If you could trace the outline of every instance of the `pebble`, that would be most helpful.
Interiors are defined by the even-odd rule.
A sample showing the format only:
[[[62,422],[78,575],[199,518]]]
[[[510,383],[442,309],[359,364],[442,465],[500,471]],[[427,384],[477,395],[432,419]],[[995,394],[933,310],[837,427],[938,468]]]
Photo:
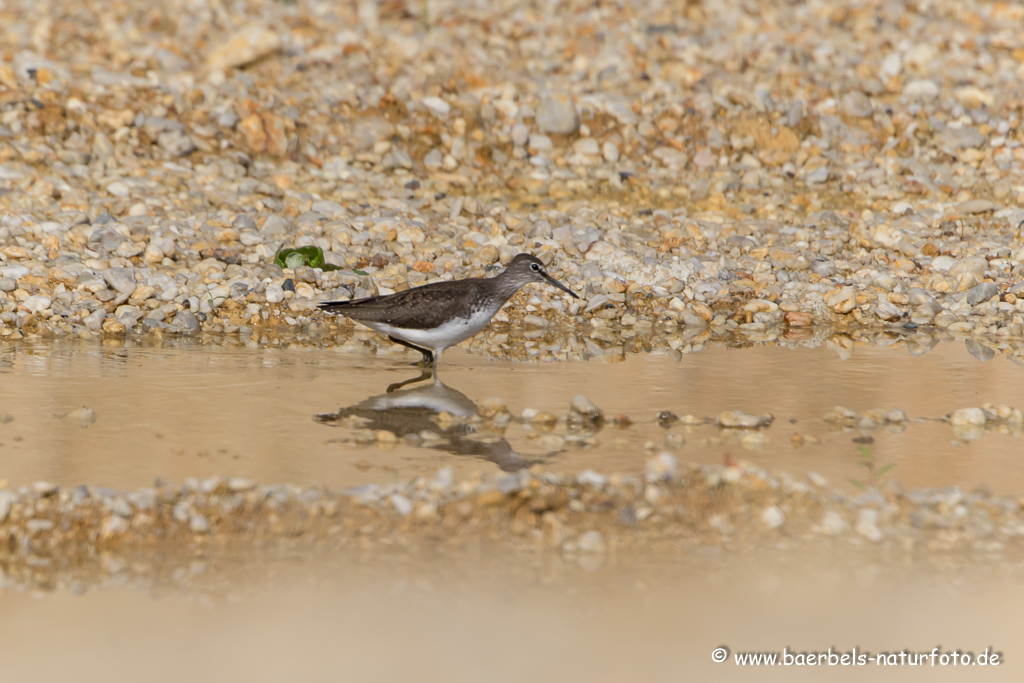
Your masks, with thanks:
[[[955,427],[974,427],[983,426],[987,423],[987,418],[984,410],[980,408],[962,408],[953,412],[949,418],[951,424]]]
[[[830,510],[825,512],[816,529],[821,533],[828,536],[837,536],[845,532],[849,526],[840,514],[834,510]]]
[[[883,534],[877,525],[878,519],[878,514],[877,510],[869,508],[863,508],[858,511],[857,521],[855,527],[856,533],[873,542],[878,542],[882,540]]]
[[[412,501],[408,498],[401,494],[395,493],[390,496],[390,502],[399,515],[403,516],[407,516],[413,512],[414,506]]]
[[[988,282],[984,282],[973,287],[967,292],[966,299],[967,303],[974,306],[987,301],[999,295],[998,287],[994,283]]]
[[[677,458],[670,452],[663,451],[648,459],[645,464],[645,473],[648,481],[672,481],[677,475],[679,467]]]
[[[192,532],[196,534],[207,534],[210,530],[210,526],[207,518],[203,515],[193,515],[189,521],[189,527]]]
[[[607,546],[603,535],[598,531],[592,529],[581,534],[575,543],[576,547],[580,552],[595,553],[603,553],[607,552]]]
[[[857,91],[852,91],[843,95],[841,105],[843,112],[849,116],[856,118],[866,118],[871,116],[873,108],[869,99],[864,93]]]
[[[123,517],[116,515],[110,515],[103,519],[100,529],[100,537],[105,540],[110,540],[121,536],[128,532],[130,528],[129,522]]]
[[[761,518],[762,523],[769,529],[776,529],[782,526],[785,521],[785,515],[781,509],[777,506],[773,505],[766,508],[762,511]]]
[[[774,419],[771,414],[755,415],[738,411],[725,411],[718,416],[717,421],[720,427],[730,428],[753,429],[770,426]]]
[[[67,421],[79,424],[83,428],[87,428],[96,422],[97,418],[96,411],[86,405],[80,408],[69,412],[63,416]]]
[[[564,92],[553,92],[543,96],[537,108],[535,120],[538,127],[545,133],[568,134],[576,132],[580,125],[580,119],[578,111],[571,95]]]
[[[600,474],[593,470],[587,469],[580,473],[576,479],[580,485],[589,486],[600,488],[606,485],[609,479],[604,475]]]
[[[27,311],[34,314],[41,313],[49,309],[53,301],[49,297],[37,295],[28,297],[21,304]]]
[[[281,48],[282,44],[281,38],[274,30],[258,25],[253,25],[244,28],[230,35],[212,50],[206,60],[206,66],[212,70],[220,70],[245,66]]]
[[[265,298],[268,303],[279,303],[285,299],[283,286],[277,283],[273,283],[268,285],[265,292]]]
[[[603,411],[594,404],[589,398],[581,394],[573,396],[570,403],[570,410],[586,421],[593,422],[600,421],[603,417]]]
[[[171,324],[174,331],[181,334],[190,335],[200,332],[200,324],[195,314],[190,311],[183,310],[178,312],[175,316]]]

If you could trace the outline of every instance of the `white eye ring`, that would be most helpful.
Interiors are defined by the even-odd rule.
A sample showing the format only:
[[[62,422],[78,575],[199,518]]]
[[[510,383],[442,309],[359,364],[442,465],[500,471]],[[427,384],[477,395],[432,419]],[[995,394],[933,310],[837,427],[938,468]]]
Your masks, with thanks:
[[[539,271],[539,268],[538,264],[534,263],[532,263],[530,267],[531,267],[531,270],[535,271]]]

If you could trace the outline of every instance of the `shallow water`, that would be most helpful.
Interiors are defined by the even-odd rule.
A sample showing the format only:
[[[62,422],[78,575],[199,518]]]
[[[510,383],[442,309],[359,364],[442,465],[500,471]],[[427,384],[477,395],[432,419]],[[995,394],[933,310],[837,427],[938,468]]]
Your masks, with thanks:
[[[539,463],[553,472],[641,472],[649,454],[668,447],[684,462],[723,463],[723,459],[746,460],[799,477],[818,471],[834,486],[853,488],[849,480],[866,478],[856,437],[874,439],[867,447],[878,466],[893,464],[886,477],[905,486],[988,486],[997,493],[1024,492],[1023,441],[1007,429],[965,433],[938,419],[959,408],[1001,403],[1024,408],[1024,369],[1001,355],[982,363],[959,342],[940,344],[924,355],[910,355],[907,349],[832,343],[809,347],[762,344],[739,348],[711,347],[682,354],[644,353],[574,362],[513,363],[456,350],[446,355],[435,384],[428,379],[388,392],[389,386],[420,376],[409,354],[370,356],[337,348],[295,347],[97,345],[66,343],[8,345],[0,356],[0,413],[11,419],[0,423],[0,474],[13,486],[43,479],[65,486],[83,483],[126,489],[150,486],[157,476],[171,481],[218,475],[339,488],[428,474],[450,465],[458,477]],[[560,422],[550,433],[571,440],[545,438],[545,431],[513,421],[502,434],[437,424],[436,412],[471,413],[484,398],[500,397],[515,417],[528,407],[564,417],[574,394],[585,394],[607,413],[605,427],[593,433],[575,433]],[[727,409],[775,416],[771,427],[760,431],[722,430],[712,424],[663,427],[657,417],[664,410],[711,419]],[[861,412],[874,408],[903,409],[911,419],[905,425],[840,430],[820,419],[835,404]],[[404,435],[430,429],[441,438],[419,444],[353,444],[359,426]],[[83,428],[81,407],[95,410],[95,422]],[[628,415],[632,426],[615,426],[613,416]]]
[[[948,571],[869,560],[846,564],[827,559],[780,556],[699,561],[680,566],[610,563],[585,569],[552,555],[419,557],[414,565],[381,558],[365,562],[266,560],[246,566],[244,556],[224,567],[199,559],[168,572],[166,581],[133,578],[129,562],[101,585],[76,595],[65,589],[44,596],[7,587],[0,604],[0,643],[5,681],[216,680],[276,681],[393,680],[460,681],[586,680],[590,681],[765,680],[1019,681],[1022,670],[1017,645],[1024,634],[1015,616],[1024,606],[1022,586],[999,570]],[[934,652],[996,651],[1003,659],[998,667],[934,666],[739,666],[731,656],[742,652],[852,652]],[[727,663],[713,663],[711,653],[722,645],[731,651]]]
[[[747,460],[801,477],[814,470],[849,491],[865,475],[855,438],[872,437],[869,447],[878,464],[895,464],[885,478],[905,486],[988,486],[997,492],[1024,492],[1019,437],[1006,429],[961,433],[939,418],[956,409],[991,403],[1024,406],[1023,369],[999,353],[984,363],[962,343],[881,348],[838,337],[822,342],[690,347],[674,352],[603,354],[587,361],[526,363],[496,360],[462,350],[449,351],[437,379],[388,388],[419,375],[410,354],[370,355],[342,347],[257,348],[242,345],[25,343],[0,347],[0,474],[13,486],[44,479],[66,486],[82,483],[127,489],[215,474],[336,488],[430,474],[447,465],[460,477],[540,463],[551,472],[641,472],[649,454],[670,446],[682,462]],[[1010,562],[954,555],[921,561],[909,554],[894,558],[862,545],[843,556],[792,553],[781,535],[777,552],[749,555],[719,548],[679,548],[675,555],[577,555],[533,550],[503,555],[481,547],[433,551],[428,538],[413,538],[411,551],[359,550],[329,553],[298,546],[222,549],[204,545],[101,553],[80,565],[31,559],[0,567],[0,649],[6,681],[113,680],[337,680],[340,675],[359,680],[678,680],[688,674],[715,680],[791,680],[801,669],[806,680],[964,680],[964,667],[742,667],[712,662],[712,649],[810,651],[997,650],[1005,665],[984,670],[985,680],[1020,680],[1020,628],[1009,616],[1024,607],[1020,569]],[[438,419],[438,410],[462,416],[495,395],[518,417],[526,407],[564,416],[573,395],[583,393],[604,410],[608,420],[597,432],[573,431],[562,420],[546,434],[514,420],[501,434]],[[657,417],[665,410],[711,418],[728,409],[774,415],[773,425],[760,431],[722,430],[712,424],[662,426]],[[836,403],[857,410],[902,408],[911,418],[905,425],[837,430],[820,418]],[[394,444],[355,445],[356,423],[400,436]],[[433,431],[436,439],[411,446],[408,434]],[[631,426],[615,426],[616,415],[629,415]],[[552,435],[570,440],[552,452]]]

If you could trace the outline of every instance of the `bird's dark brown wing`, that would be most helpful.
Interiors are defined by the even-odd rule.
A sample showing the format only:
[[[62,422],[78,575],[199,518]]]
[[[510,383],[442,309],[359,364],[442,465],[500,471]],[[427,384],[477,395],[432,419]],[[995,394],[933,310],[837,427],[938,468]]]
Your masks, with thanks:
[[[432,329],[453,318],[467,315],[477,294],[478,279],[458,280],[458,286],[453,282],[438,282],[387,295],[340,302],[325,302],[317,305],[324,311],[343,315],[357,321],[365,320],[410,329]]]

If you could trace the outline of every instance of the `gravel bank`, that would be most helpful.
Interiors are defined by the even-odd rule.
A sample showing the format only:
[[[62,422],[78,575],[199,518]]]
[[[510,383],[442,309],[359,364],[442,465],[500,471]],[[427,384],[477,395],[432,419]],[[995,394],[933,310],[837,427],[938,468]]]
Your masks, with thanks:
[[[539,327],[556,321],[597,331],[621,327],[640,332],[689,330],[758,335],[823,324],[860,328],[928,327],[982,339],[1017,339],[1024,331],[1020,253],[1024,10],[1011,4],[949,1],[909,4],[727,2],[678,8],[657,3],[595,7],[578,1],[538,7],[515,4],[253,2],[230,14],[221,3],[172,1],[159,8],[114,7],[102,2],[5,2],[0,17],[0,316],[2,337],[233,333],[284,325],[304,331],[351,323],[322,319],[313,302],[400,290],[434,280],[490,274],[520,251],[532,251],[585,300],[581,305],[548,291],[526,291],[499,319]],[[335,271],[273,265],[278,247],[318,245]]]
[[[673,456],[664,453],[648,460],[646,477],[605,475],[588,470],[573,478],[532,470],[477,480],[456,481],[447,467],[433,476],[384,486],[366,485],[336,493],[317,488],[280,485],[262,486],[248,480],[216,477],[175,486],[159,480],[153,488],[127,492],[87,486],[66,489],[44,482],[0,492],[0,546],[6,562],[67,563],[102,552],[178,547],[216,549],[263,546],[278,541],[296,542],[305,548],[387,549],[428,545],[441,550],[488,546],[508,550],[549,550],[571,557],[627,557],[636,551],[669,557],[765,550],[844,552],[877,548],[889,555],[928,558],[1018,559],[1024,527],[1021,497],[997,497],[983,490],[965,492],[957,487],[902,492],[894,483],[850,497],[830,489],[820,475],[810,474],[806,480],[773,474],[748,464],[680,467]]]

